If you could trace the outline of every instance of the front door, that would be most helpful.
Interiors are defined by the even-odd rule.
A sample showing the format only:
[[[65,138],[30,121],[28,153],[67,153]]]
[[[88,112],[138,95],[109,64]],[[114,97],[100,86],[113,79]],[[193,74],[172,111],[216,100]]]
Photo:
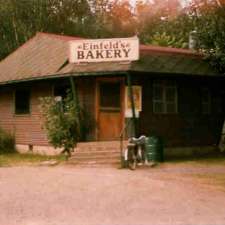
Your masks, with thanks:
[[[98,83],[98,108],[98,140],[118,140],[122,128],[123,118],[123,83],[121,79],[108,80],[104,79],[105,80],[99,80]]]

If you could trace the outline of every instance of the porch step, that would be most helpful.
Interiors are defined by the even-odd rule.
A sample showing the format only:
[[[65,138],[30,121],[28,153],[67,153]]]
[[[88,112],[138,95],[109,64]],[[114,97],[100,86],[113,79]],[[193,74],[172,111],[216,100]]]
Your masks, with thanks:
[[[71,159],[79,157],[79,158],[96,157],[105,157],[105,158],[114,156],[116,157],[120,156],[120,152],[118,151],[106,151],[108,150],[102,151],[93,151],[89,150],[91,151],[76,151],[76,152],[72,154]]]
[[[70,164],[83,166],[87,166],[108,165],[120,165],[120,142],[118,141],[112,141],[108,142],[98,142],[78,143],[78,144],[68,162]]]

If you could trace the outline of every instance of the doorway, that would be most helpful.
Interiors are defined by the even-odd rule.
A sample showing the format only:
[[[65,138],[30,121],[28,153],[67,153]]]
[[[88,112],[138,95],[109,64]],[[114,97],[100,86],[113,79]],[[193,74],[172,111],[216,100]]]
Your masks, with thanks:
[[[118,79],[102,79],[98,80],[97,85],[98,94],[97,98],[97,110],[98,132],[98,140],[102,141],[115,140],[119,140],[119,136],[123,125],[124,114],[123,110],[124,106],[124,84],[123,80],[116,78]]]

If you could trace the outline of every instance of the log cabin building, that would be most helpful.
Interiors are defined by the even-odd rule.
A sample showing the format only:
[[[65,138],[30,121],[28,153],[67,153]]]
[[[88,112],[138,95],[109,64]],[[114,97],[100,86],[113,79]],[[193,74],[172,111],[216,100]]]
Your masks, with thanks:
[[[218,143],[221,131],[225,113],[224,98],[225,76],[216,72],[210,67],[209,63],[204,60],[202,55],[191,50],[164,47],[140,45],[139,50],[140,57],[138,61],[74,63],[69,62],[69,42],[80,40],[79,38],[68,36],[45,33],[37,33],[36,35],[0,62],[0,127],[15,135],[17,148],[21,150],[34,149],[40,152],[47,150],[51,153],[46,134],[42,127],[42,121],[39,106],[39,97],[64,95],[66,90],[71,84],[71,79],[75,85],[80,106],[87,112],[88,119],[92,124],[87,131],[85,137],[86,142],[118,141],[122,131],[126,132],[127,137],[136,134],[136,136],[144,134],[148,136],[153,134],[160,135],[164,140],[166,147],[197,146],[211,146]]]

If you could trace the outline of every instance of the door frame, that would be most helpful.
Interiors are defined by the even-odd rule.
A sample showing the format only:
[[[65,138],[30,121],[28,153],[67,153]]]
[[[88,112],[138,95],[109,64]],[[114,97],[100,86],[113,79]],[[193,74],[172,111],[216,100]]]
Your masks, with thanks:
[[[106,82],[109,83],[120,82],[120,102],[121,108],[120,117],[121,129],[123,128],[125,120],[125,77],[121,77],[121,76],[119,77],[97,77],[95,87],[96,85],[95,94],[95,111],[96,129],[96,141],[98,141],[100,140],[99,125],[100,119],[99,121],[100,115],[100,92],[99,87],[100,89],[100,83]]]

